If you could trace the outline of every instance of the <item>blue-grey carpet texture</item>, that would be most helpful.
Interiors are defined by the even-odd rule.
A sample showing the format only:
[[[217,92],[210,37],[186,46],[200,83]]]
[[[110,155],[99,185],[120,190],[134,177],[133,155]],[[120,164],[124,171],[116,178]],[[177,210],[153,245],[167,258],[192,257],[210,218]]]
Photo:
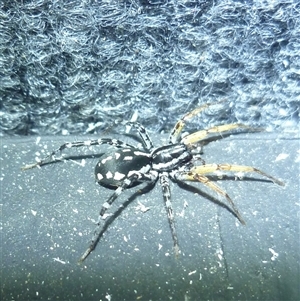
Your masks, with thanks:
[[[100,133],[108,128],[116,127],[119,122],[135,118],[153,132],[168,132],[179,116],[202,104],[225,100],[221,104],[213,106],[192,120],[197,128],[208,127],[215,125],[236,122],[277,131],[295,131],[299,122],[300,82],[300,5],[298,0],[224,0],[165,0],[97,0],[13,0],[0,2],[0,101],[1,135],[31,135]]]

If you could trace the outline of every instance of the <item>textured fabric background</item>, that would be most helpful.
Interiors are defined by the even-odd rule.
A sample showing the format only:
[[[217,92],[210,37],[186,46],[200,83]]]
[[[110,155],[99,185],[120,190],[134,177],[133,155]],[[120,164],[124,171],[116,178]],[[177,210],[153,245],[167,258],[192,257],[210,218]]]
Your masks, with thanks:
[[[300,80],[300,8],[299,0],[205,1],[115,0],[94,1],[90,0],[12,0],[0,2],[0,101],[1,135],[68,134],[101,133],[104,129],[111,128],[119,121],[131,119],[133,114],[137,114],[137,120],[154,132],[168,131],[179,116],[203,103],[228,100],[222,104],[211,108],[193,120],[201,127],[231,122],[241,122],[255,126],[263,126],[270,130],[295,131],[299,120]]]

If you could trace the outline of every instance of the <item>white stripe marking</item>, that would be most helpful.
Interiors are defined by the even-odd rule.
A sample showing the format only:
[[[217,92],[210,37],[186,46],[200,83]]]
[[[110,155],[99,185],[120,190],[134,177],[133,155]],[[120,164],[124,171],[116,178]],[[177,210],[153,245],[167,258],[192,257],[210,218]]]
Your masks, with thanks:
[[[108,161],[112,160],[113,159],[112,156],[110,156],[106,158],[100,161],[102,162],[100,163],[104,164]]]
[[[105,202],[102,207],[106,209],[110,208],[110,204],[106,202]]]
[[[150,155],[150,154],[139,151],[134,151],[134,154],[137,156],[141,156],[148,157],[149,159]]]
[[[133,157],[131,156],[126,156],[125,155],[124,160],[128,161],[132,161]]]

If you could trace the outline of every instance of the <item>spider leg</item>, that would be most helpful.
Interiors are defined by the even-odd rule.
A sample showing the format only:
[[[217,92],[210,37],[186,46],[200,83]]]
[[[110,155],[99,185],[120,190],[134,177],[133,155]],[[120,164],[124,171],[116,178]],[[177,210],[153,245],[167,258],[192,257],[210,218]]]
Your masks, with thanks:
[[[134,148],[134,147],[128,144],[116,139],[106,138],[100,138],[102,139],[89,140],[77,142],[70,142],[62,144],[59,148],[51,152],[48,156],[41,160],[35,163],[23,166],[21,169],[24,170],[30,169],[35,167],[42,166],[53,161],[53,157],[57,154],[63,151],[63,150],[75,147],[100,145],[105,144],[107,144],[113,146],[117,148]]]
[[[98,242],[103,231],[104,227],[102,223],[103,217],[106,211],[124,190],[136,181],[145,182],[153,182],[157,180],[158,175],[156,171],[152,171],[152,172],[147,174],[143,174],[138,172],[136,172],[124,180],[121,186],[119,186],[105,203],[103,204],[99,214],[99,216],[93,238],[88,248],[79,259],[79,263],[82,263],[95,248]]]
[[[202,183],[215,191],[225,197],[232,207],[236,215],[242,224],[246,224],[243,220],[234,203],[227,193],[214,183],[209,180],[204,174],[212,173],[216,173],[218,171],[244,172],[254,172],[268,178],[275,183],[281,186],[284,186],[284,183],[260,170],[256,168],[250,166],[236,165],[232,165],[226,163],[222,164],[207,164],[200,166],[194,166],[190,171],[184,172],[179,173],[174,175],[176,179],[181,180],[194,181],[198,181]]]
[[[126,122],[126,125],[128,125],[135,128],[139,135],[142,141],[143,146],[145,150],[151,151],[153,148],[154,147],[150,137],[149,136],[146,130],[140,123],[136,122]]]
[[[178,243],[178,239],[176,230],[174,217],[171,200],[170,186],[169,184],[168,173],[164,172],[159,175],[161,187],[162,187],[163,194],[163,198],[165,203],[165,207],[166,207],[169,224],[171,231],[174,247],[176,257],[178,256],[180,252]]]
[[[214,133],[220,133],[232,130],[238,128],[244,128],[249,129],[251,128],[247,126],[242,124],[227,124],[225,125],[215,126],[205,130],[201,130],[194,133],[188,135],[184,137],[181,141],[181,143],[183,143],[186,145],[190,145],[195,143],[206,138],[209,134]]]
[[[103,204],[99,214],[98,224],[104,215],[107,209],[109,209],[112,204],[123,191],[124,190],[135,182],[137,181],[140,182],[152,182],[156,180],[158,176],[157,172],[155,171],[151,171],[150,173],[144,174],[139,172],[135,172],[123,181],[122,185],[117,188],[107,201]]]
[[[190,119],[198,114],[205,109],[211,106],[212,105],[218,104],[224,102],[224,100],[221,101],[213,103],[208,103],[201,106],[184,115],[175,125],[169,137],[169,144],[174,144],[179,142],[180,140],[181,134],[184,127],[186,123],[186,121]]]
[[[237,165],[233,165],[225,163],[221,164],[207,164],[200,166],[195,166],[189,171],[193,173],[202,174],[213,173],[217,171],[222,171],[241,172],[254,172],[259,174],[269,179],[278,185],[283,186],[285,186],[283,182],[260,170],[251,166]]]
[[[195,172],[189,172],[185,174],[176,174],[174,175],[177,180],[186,181],[198,181],[202,183],[219,194],[226,198],[227,202],[228,201],[232,208],[236,216],[243,225],[245,225],[245,222],[241,216],[233,201],[225,191],[223,190],[217,185],[211,181],[205,176],[199,174]]]

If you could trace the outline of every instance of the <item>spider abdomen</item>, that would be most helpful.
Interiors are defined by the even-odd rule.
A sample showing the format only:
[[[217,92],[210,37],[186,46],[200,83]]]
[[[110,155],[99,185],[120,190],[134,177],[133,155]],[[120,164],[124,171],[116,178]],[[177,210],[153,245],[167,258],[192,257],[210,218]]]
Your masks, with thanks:
[[[99,184],[109,188],[115,189],[117,187],[121,186],[124,180],[130,176],[135,173],[146,173],[150,170],[151,166],[151,155],[144,151],[137,149],[126,148],[111,152],[110,152],[101,157],[95,168],[95,173],[96,179]]]

